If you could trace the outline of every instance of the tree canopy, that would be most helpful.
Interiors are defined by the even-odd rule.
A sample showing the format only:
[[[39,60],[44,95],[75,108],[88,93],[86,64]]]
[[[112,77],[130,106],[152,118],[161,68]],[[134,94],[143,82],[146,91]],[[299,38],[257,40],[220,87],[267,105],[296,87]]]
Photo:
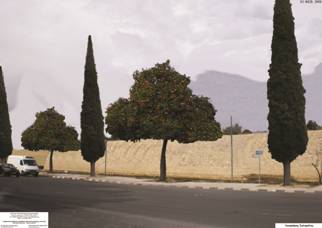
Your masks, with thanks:
[[[232,126],[229,126],[223,129],[223,133],[224,135],[228,135],[232,134],[235,135],[242,134],[242,127],[237,123],[235,124],[231,127]]]
[[[254,132],[250,131],[252,130],[246,129],[242,131],[242,134],[252,134]]]
[[[21,140],[22,146],[26,149],[35,151],[42,150],[47,150],[51,152],[50,171],[52,171],[52,152],[57,151],[63,152],[71,150],[78,150],[80,146],[80,143],[78,139],[78,134],[74,127],[67,126],[65,122],[65,117],[57,112],[54,107],[42,112],[36,113],[36,119],[32,125],[25,130],[22,134]]]
[[[166,61],[165,63],[157,64],[152,68],[134,72],[134,84],[130,90],[130,99],[121,98],[107,108],[105,121],[107,125],[106,131],[114,137],[124,140],[129,140],[134,141],[142,139],[167,139],[172,141],[176,140],[181,143],[189,143],[201,140],[215,140],[221,137],[220,125],[214,118],[216,111],[208,98],[194,95],[189,87],[190,80],[186,75],[182,75],[170,66],[170,62]]]
[[[322,128],[316,121],[310,120],[309,120],[307,124],[307,129],[310,130],[321,130]]]
[[[272,50],[271,63],[269,69],[269,79],[267,83],[267,95],[269,102],[269,108],[268,121],[269,125],[268,144],[273,159],[283,163],[284,167],[284,184],[287,185],[290,183],[290,163],[300,155],[305,152],[308,140],[305,117],[305,102],[304,91],[301,75],[301,65],[298,61],[298,52],[296,40],[294,32],[294,19],[291,8],[290,0],[276,0],[274,10],[274,19],[273,17],[274,26],[272,42]]]
[[[12,152],[13,147],[12,146],[12,141],[11,137],[12,131],[10,122],[9,111],[8,107],[7,98],[4,80],[2,69],[1,65],[0,67],[0,159],[6,159]]]
[[[142,139],[156,139],[166,141],[163,145],[164,157],[167,143],[168,140],[172,141],[176,140],[180,143],[191,143],[200,140],[206,141],[215,140],[222,136],[220,125],[215,119],[216,111],[208,98],[194,95],[189,87],[190,79],[185,75],[178,73],[174,68],[170,66],[170,60],[150,68],[135,72],[133,76],[134,80],[134,84],[130,90],[130,97],[127,99],[121,98],[107,108],[105,121],[107,125],[106,131],[111,134],[113,138],[135,141]],[[165,165],[161,159],[161,166]],[[161,176],[166,174],[161,172]]]
[[[104,130],[104,122],[103,118],[100,98],[99,89],[97,81],[97,75],[95,63],[94,58],[92,40],[90,35],[88,39],[87,51],[84,76],[83,98],[81,116],[81,152],[84,159],[85,160],[91,163],[91,176],[95,176],[95,163],[100,157],[104,156],[105,150],[106,148]]]

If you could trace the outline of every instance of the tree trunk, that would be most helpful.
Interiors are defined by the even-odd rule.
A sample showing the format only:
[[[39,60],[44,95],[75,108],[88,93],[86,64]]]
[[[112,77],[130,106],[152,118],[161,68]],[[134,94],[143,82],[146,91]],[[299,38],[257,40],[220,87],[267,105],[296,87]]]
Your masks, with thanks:
[[[166,149],[168,140],[166,139],[164,139],[163,142],[161,154],[160,167],[160,181],[166,181]]]
[[[52,150],[51,149],[50,154],[49,168],[49,172],[52,173],[53,173],[53,155],[54,151]]]
[[[284,186],[289,186],[291,183],[291,163],[288,161],[284,162],[283,161],[284,175]]]
[[[93,162],[90,162],[90,176],[94,177],[95,175],[95,161],[91,161]]]

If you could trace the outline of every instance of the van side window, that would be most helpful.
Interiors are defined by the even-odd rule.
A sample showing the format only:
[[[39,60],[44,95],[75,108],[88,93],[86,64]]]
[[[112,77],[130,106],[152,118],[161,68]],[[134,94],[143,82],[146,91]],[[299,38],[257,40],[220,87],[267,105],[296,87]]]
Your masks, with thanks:
[[[21,159],[20,161],[20,165],[23,165],[23,161]]]

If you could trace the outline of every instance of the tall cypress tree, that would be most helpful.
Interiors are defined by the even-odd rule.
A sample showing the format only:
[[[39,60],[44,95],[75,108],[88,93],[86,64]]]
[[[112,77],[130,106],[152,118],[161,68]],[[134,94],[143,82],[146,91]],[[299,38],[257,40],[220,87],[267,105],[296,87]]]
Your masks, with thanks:
[[[83,94],[83,98],[81,116],[81,151],[83,158],[91,164],[90,173],[91,176],[95,176],[95,163],[100,157],[104,156],[106,145],[105,146],[104,125],[101,104],[98,85],[97,80],[97,75],[94,58],[93,51],[91,36],[89,36],[88,39],[87,53],[85,67]]]
[[[3,75],[2,71],[2,67],[0,65],[0,159],[6,159],[12,152],[13,147],[12,146],[12,141],[11,136],[12,132],[11,128],[7,98],[6,92]]]
[[[269,124],[268,145],[273,158],[279,162],[283,163],[284,171],[284,185],[290,185],[291,170],[290,163],[305,152],[308,140],[305,117],[305,98],[304,96],[305,90],[303,86],[301,75],[301,65],[298,61],[298,52],[296,40],[294,32],[294,19],[291,7],[290,0],[276,0],[274,10],[274,28],[272,42],[272,51],[271,62],[269,70],[269,79],[267,83],[267,95],[269,102],[269,109],[268,120]]]

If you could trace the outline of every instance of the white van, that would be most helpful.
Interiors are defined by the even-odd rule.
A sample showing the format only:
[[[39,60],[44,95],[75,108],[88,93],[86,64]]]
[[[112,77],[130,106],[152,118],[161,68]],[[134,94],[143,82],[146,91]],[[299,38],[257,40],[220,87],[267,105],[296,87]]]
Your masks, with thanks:
[[[10,155],[9,157],[8,155],[7,163],[10,164],[14,165],[19,171],[21,175],[29,175],[38,176],[39,172],[39,168],[34,158],[33,157],[17,155]]]

